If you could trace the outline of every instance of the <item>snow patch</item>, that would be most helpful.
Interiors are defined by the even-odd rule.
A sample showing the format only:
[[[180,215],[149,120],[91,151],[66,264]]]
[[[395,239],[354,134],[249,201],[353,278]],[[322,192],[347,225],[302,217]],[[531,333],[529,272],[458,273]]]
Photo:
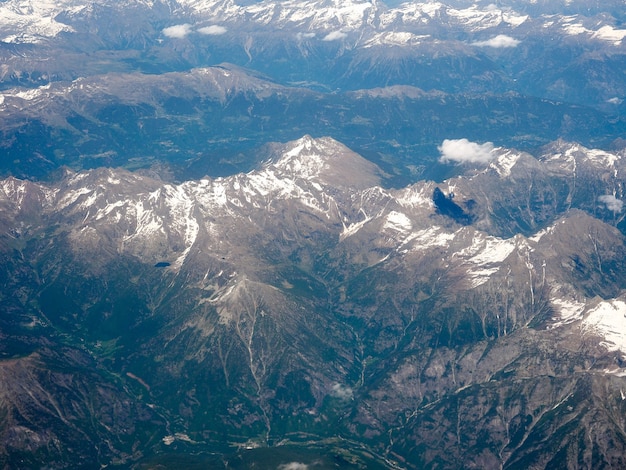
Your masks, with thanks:
[[[584,153],[587,160],[592,162],[604,168],[613,168],[620,158],[616,155],[602,150],[596,149],[583,149]],[[567,154],[576,150],[582,150],[579,148],[576,149],[568,150]]]
[[[372,38],[368,40],[363,44],[362,48],[369,48],[382,45],[393,46],[415,46],[421,43],[425,39],[429,38],[431,35],[417,35],[407,32],[387,32],[375,34]]]
[[[402,190],[398,193],[395,199],[402,206],[408,208],[415,208],[422,207],[430,210],[434,205],[432,198],[432,188],[424,186],[419,188],[413,187]]]
[[[26,183],[17,179],[11,177],[2,181],[1,184],[2,190],[9,200],[10,200],[16,205],[18,209],[21,208],[23,202],[27,192]]]
[[[342,241],[351,236],[355,234],[367,223],[371,221],[374,217],[367,217],[363,220],[346,226],[344,224],[344,228],[338,240]]]
[[[616,46],[621,45],[623,40],[626,36],[626,29],[614,29],[611,25],[606,25],[602,27],[591,35],[595,38],[611,42]]]
[[[580,319],[585,308],[585,303],[571,299],[559,298],[551,298],[550,301],[557,315],[556,316],[557,321],[550,326],[553,328],[557,328]]]
[[[387,216],[383,229],[390,229],[399,232],[404,232],[412,230],[412,224],[409,218],[405,214],[395,211],[391,211]]]
[[[414,244],[411,251],[426,251],[434,247],[447,247],[454,238],[456,236],[452,233],[445,232],[443,228],[438,226],[434,226],[411,233],[407,238],[403,244],[404,245],[410,243]]]
[[[470,27],[475,31],[492,28],[501,24],[503,19],[500,10],[494,9],[481,10],[478,5],[473,6],[465,9],[458,9],[448,8],[446,12],[450,17],[455,19],[460,23],[464,24]]]
[[[583,321],[583,326],[590,329],[604,338],[600,344],[610,351],[620,351],[626,353],[626,302],[619,300],[601,301],[597,306],[589,311]]]
[[[0,40],[6,43],[38,43],[47,38],[52,38],[63,32],[74,32],[73,28],[65,24],[57,22],[55,18],[63,11],[64,5],[60,2],[43,0],[39,1],[27,0],[9,1],[0,3],[0,17],[3,31],[10,33]]]
[[[137,201],[129,212],[134,213],[136,224],[134,232],[124,237],[124,242],[132,241],[136,239],[145,240],[150,238],[157,233],[163,232],[163,228],[162,221],[155,215],[153,211],[146,210],[144,206],[144,201]]]
[[[169,208],[170,220],[172,220],[172,227],[177,234],[181,234],[183,238],[183,245],[185,248],[172,265],[175,268],[180,268],[188,255],[196,239],[199,232],[199,225],[194,215],[195,205],[193,201],[186,193],[183,186],[166,186],[167,204]]]
[[[470,280],[470,284],[472,288],[476,287],[486,282],[490,276],[494,274],[500,269],[501,265],[509,256],[517,246],[514,238],[508,239],[501,239],[494,237],[488,236],[478,231],[473,237],[470,245],[457,253],[453,254],[454,257],[459,257],[465,260],[463,264],[468,268],[466,272]]]
[[[69,191],[57,202],[59,209],[63,209],[73,204],[82,195],[88,194],[92,192],[91,188],[85,187],[81,187],[80,189],[74,190]]]
[[[35,88],[37,89],[33,89],[24,91],[20,91],[13,94],[13,96],[27,101],[31,101],[41,96],[41,89],[39,88]]]
[[[502,263],[513,251],[516,245],[513,239],[504,240],[492,237],[488,237],[482,241],[479,236],[478,239],[475,239],[475,243],[469,250],[471,251],[479,247],[478,252],[469,261],[477,265],[484,265],[494,263]]]
[[[520,155],[509,151],[502,155],[498,156],[496,160],[490,164],[490,168],[492,168],[498,173],[500,177],[507,177],[511,175],[511,170],[520,159]]]
[[[572,23],[566,22],[569,18],[565,18],[566,21],[565,23],[562,28],[565,33],[571,35],[578,35],[587,33],[591,32],[580,23]]]
[[[502,13],[502,17],[503,21],[509,24],[514,27],[520,26],[524,23],[529,19],[529,15],[520,15],[515,12],[511,11],[506,11]]]

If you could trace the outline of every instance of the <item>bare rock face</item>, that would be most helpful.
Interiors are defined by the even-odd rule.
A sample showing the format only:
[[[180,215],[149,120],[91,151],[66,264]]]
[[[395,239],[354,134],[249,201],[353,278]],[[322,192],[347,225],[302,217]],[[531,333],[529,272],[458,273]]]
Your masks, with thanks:
[[[251,173],[172,184],[120,169],[70,173],[50,185],[10,179],[2,181],[0,225],[16,227],[2,237],[2,283],[18,296],[2,296],[1,404],[4,417],[0,433],[2,463],[49,461],[58,466],[152,462],[193,448],[202,455],[220,454],[227,460],[262,458],[257,453],[232,455],[235,447],[276,447],[278,456],[308,455],[313,449],[348,463],[412,468],[431,467],[607,466],[618,469],[624,462],[624,312],[625,246],[621,225],[621,157],[561,142],[538,158],[502,148],[486,167],[440,183],[424,182],[393,191],[380,186],[380,170],[333,139],[308,137],[269,148],[268,160]],[[462,220],[443,208],[436,192],[468,216]],[[608,174],[598,159],[613,166]]]

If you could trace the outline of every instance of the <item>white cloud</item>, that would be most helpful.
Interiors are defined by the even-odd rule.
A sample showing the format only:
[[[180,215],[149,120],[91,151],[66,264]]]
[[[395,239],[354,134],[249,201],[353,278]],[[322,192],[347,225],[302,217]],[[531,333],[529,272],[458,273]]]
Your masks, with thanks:
[[[614,97],[607,100],[607,102],[611,104],[616,104],[618,105],[622,103],[623,101],[623,100],[617,97]]]
[[[296,35],[297,40],[307,39],[315,37],[317,35],[313,32],[310,32],[306,33],[298,32]]]
[[[227,32],[227,28],[224,27],[219,25],[212,25],[204,27],[198,29],[197,32],[204,35],[221,35]]]
[[[512,48],[517,46],[521,41],[506,35],[498,35],[488,40],[475,42],[474,41],[473,45],[479,47],[505,48]]]
[[[353,391],[350,387],[337,383],[332,386],[332,395],[343,400],[349,400],[353,398]]]
[[[325,41],[333,41],[340,40],[344,39],[347,35],[347,34],[340,31],[333,31],[326,35],[322,40]]]
[[[287,464],[283,464],[278,467],[278,470],[308,470],[309,466],[306,464],[298,462],[291,462]]]
[[[163,34],[168,37],[173,38],[183,38],[189,34],[192,30],[191,25],[187,24],[179,24],[181,25],[176,25],[169,27],[163,29]]]
[[[600,202],[605,204],[608,209],[614,212],[621,212],[623,208],[623,201],[618,199],[613,195],[603,195],[598,198]]]
[[[438,148],[441,154],[440,161],[444,163],[454,162],[459,163],[469,162],[470,163],[487,163],[496,157],[492,152],[494,148],[493,143],[489,142],[480,144],[464,139],[445,139]]]

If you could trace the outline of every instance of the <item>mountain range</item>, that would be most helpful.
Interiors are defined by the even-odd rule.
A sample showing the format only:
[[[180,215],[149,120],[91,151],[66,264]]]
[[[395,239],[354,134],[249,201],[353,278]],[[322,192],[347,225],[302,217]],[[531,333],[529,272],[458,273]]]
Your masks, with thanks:
[[[68,0],[52,3],[3,1],[2,29],[7,60],[2,81],[35,85],[56,78],[72,79],[104,71],[136,71],[139,65],[152,73],[230,62],[264,72],[284,84],[320,87],[324,89],[357,89],[402,84],[450,92],[468,91],[501,92],[513,89],[524,94],[598,107],[617,104],[608,102],[623,95],[623,77],[606,72],[619,70],[623,59],[624,17],[622,1],[603,2],[593,5],[586,1],[542,2],[409,2],[396,5],[364,1],[280,2],[262,1],[246,5],[228,1],[87,2]],[[45,59],[51,49],[60,52],[54,64]]]
[[[4,0],[0,8],[0,468],[200,468],[296,470],[332,468],[410,469],[433,468],[625,468],[626,447],[626,225],[624,221],[626,98],[624,1],[534,1],[188,0],[60,1]]]
[[[2,173],[42,178],[63,165],[75,170],[105,166],[147,167],[167,165],[177,180],[226,175],[255,168],[260,160],[256,152],[263,143],[292,141],[304,135],[333,136],[385,169],[393,186],[402,186],[421,178],[442,179],[452,174],[433,173],[439,143],[445,138],[465,138],[533,152],[560,138],[594,148],[621,149],[624,132],[624,18],[622,1],[595,3],[583,2],[426,2],[392,3],[352,1],[300,2],[163,1],[87,2],[68,0],[61,2],[2,2],[0,9],[0,52],[4,66],[0,69],[2,153]]]
[[[417,468],[424,466],[508,468],[573,465],[619,467],[623,462],[625,417],[626,301],[623,295],[626,248],[619,206],[625,176],[621,155],[556,141],[539,156],[497,147],[481,169],[467,168],[463,175],[438,183],[423,181],[397,190],[380,187],[382,170],[333,139],[305,137],[287,144],[274,145],[266,162],[250,173],[171,184],[125,170],[99,169],[67,174],[52,185],[7,178],[2,183],[2,225],[9,228],[2,241],[3,290],[19,296],[3,296],[3,375],[3,450],[4,463],[47,461],[54,467],[116,463],[153,465],[171,454],[208,456],[240,447],[239,459],[268,446],[277,449],[312,449],[345,465]]]
[[[222,176],[251,169],[266,157],[259,147],[266,142],[294,140],[306,134],[319,136],[329,132],[385,169],[388,183],[401,186],[421,178],[441,179],[452,167],[437,165],[439,154],[437,147],[444,139],[455,136],[532,149],[560,138],[577,140],[588,145],[621,146],[619,140],[626,130],[626,122],[621,118],[614,119],[600,111],[585,109],[578,106],[513,95],[446,94],[438,91],[424,92],[414,87],[401,86],[334,94],[284,86],[255,77],[231,64],[154,76],[142,74],[110,74],[18,92],[5,92],[0,108],[4,113],[0,119],[5,138],[0,166],[3,172],[26,178],[43,178],[65,165],[76,170],[106,166],[123,166],[134,169],[166,165],[178,181],[203,175]]]

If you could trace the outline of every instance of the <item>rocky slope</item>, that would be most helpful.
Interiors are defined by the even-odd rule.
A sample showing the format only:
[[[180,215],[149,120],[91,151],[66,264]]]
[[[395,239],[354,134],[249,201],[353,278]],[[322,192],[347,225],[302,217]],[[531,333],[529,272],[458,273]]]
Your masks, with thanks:
[[[489,161],[465,167],[463,175],[437,184],[426,181],[401,189],[384,189],[379,168],[330,138],[305,138],[270,147],[266,163],[250,173],[171,184],[123,170],[104,169],[72,173],[49,185],[8,178],[0,185],[3,292],[17,292],[18,296],[3,296],[2,351],[2,419],[0,461],[9,466],[21,460],[53,462],[56,468],[90,462],[130,465],[146,458],[165,464],[167,455],[220,453],[229,464],[257,455],[243,450],[232,458],[236,446],[300,450],[275,465],[307,460],[306,449],[320,449],[347,465],[456,468],[469,467],[622,466],[625,453],[624,290],[626,245],[622,231],[623,156],[559,141],[536,157],[514,150],[493,148]]]

